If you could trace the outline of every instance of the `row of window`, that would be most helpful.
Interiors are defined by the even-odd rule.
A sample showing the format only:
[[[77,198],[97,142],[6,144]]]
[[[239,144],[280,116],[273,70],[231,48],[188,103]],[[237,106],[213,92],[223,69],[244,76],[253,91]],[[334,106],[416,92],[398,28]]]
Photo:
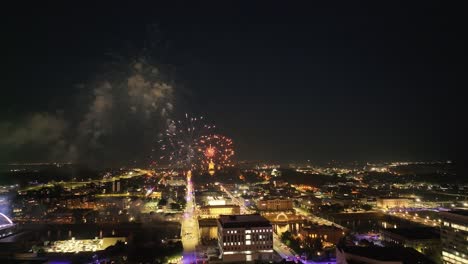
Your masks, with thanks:
[[[443,225],[445,226],[449,226],[455,229],[461,230],[464,231],[468,231],[468,227],[466,226],[456,224],[447,222],[444,222]]]
[[[243,238],[242,236],[238,235],[227,235],[223,236],[223,241],[230,242],[243,241],[244,239],[245,238],[245,240],[272,240],[274,236],[270,235],[253,235],[255,236],[249,235],[244,235],[246,236]]]
[[[255,229],[251,230],[245,230],[246,235],[247,234],[252,233],[259,233],[272,232],[272,229]],[[240,231],[236,230],[229,230],[228,229],[227,234],[234,234],[241,233]]]
[[[266,245],[259,245],[255,247],[254,250],[268,250],[272,249],[272,246]],[[225,249],[229,250],[243,250],[243,248],[238,246],[233,246]]]
[[[271,244],[271,240],[270,242],[266,241],[247,241],[246,240],[245,245],[264,245]],[[226,246],[244,245],[244,242],[224,242],[223,245]]]
[[[272,232],[272,229],[254,229],[252,230],[245,230],[245,233],[261,233],[268,232]]]
[[[468,263],[468,260],[464,257],[467,257],[463,254],[458,253],[460,252],[454,252],[457,254],[452,254],[448,252],[444,251],[442,253],[443,260],[447,263]]]

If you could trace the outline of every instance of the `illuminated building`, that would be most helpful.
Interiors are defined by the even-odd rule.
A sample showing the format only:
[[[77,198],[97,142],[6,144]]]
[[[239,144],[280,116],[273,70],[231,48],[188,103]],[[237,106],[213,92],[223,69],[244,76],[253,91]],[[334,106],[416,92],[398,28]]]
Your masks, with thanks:
[[[334,226],[318,225],[314,225],[312,226],[303,227],[299,232],[301,240],[307,238],[305,237],[315,238],[319,238],[322,240],[336,245],[344,236],[345,234],[343,230],[339,228]]]
[[[215,165],[213,161],[211,159],[208,166],[208,170],[210,175],[214,175],[215,171]]]
[[[117,193],[120,192],[121,188],[120,183],[120,181],[112,181],[112,192],[116,193],[117,191]]]
[[[211,206],[222,205],[226,205],[226,201],[223,197],[209,196],[206,199],[206,203]]]
[[[257,202],[257,208],[261,211],[282,211],[293,210],[293,204],[292,200],[284,199],[271,199],[267,200],[261,200]]]
[[[199,216],[202,218],[219,218],[220,215],[235,215],[240,214],[240,207],[237,205],[215,205],[211,206],[203,206],[200,208],[200,212]]]
[[[449,264],[458,263],[468,263],[468,210],[456,210],[458,211],[442,212],[440,214],[442,223],[441,228],[442,253],[442,257],[443,263]]]
[[[172,186],[185,186],[186,184],[186,179],[183,177],[177,176],[173,176],[169,178],[171,179],[166,180],[166,184]]]
[[[386,209],[393,208],[401,208],[408,207],[413,203],[413,199],[408,198],[394,197],[379,197],[381,198],[377,198],[377,203],[376,203],[378,207]]]
[[[300,207],[310,210],[312,210],[317,207],[321,205],[322,205],[322,199],[316,197],[311,195],[312,196],[305,196],[299,199],[300,203]]]
[[[73,237],[69,240],[64,240],[56,241],[52,242],[49,246],[44,248],[46,252],[57,253],[70,253],[87,252],[91,252],[100,251],[106,249],[107,247],[115,245],[119,241],[126,242],[126,237],[106,237],[98,239],[99,238],[91,239],[85,239],[77,240]]]
[[[281,176],[281,171],[280,171],[275,168],[274,168],[271,173],[271,174],[273,177],[277,177]]]
[[[412,248],[402,247],[379,247],[375,246],[367,247],[351,246],[353,247],[336,247],[336,264],[352,264],[356,263],[363,264],[408,264],[410,263],[431,264],[435,263],[422,254]]]
[[[147,197],[155,199],[161,199],[162,197],[162,192],[157,191],[153,191],[152,193],[151,191],[151,194],[147,196]]]
[[[221,215],[218,221],[218,242],[223,262],[240,262],[265,261],[272,260],[274,255],[273,246],[273,231],[271,223],[265,218],[257,214],[250,215]]]
[[[437,262],[440,262],[441,248],[440,235],[437,228],[429,227],[412,227],[410,228],[393,228],[383,229],[381,232],[382,240],[392,244],[406,247],[410,247],[422,253]]]

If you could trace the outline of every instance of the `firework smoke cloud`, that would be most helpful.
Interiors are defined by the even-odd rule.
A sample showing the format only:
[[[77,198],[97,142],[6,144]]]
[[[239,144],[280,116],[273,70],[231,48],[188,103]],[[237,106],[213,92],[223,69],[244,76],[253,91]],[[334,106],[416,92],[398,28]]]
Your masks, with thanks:
[[[33,113],[23,120],[14,122],[10,121],[0,122],[0,144],[5,156],[10,154],[32,149],[44,151],[41,155],[42,159],[52,159],[60,161],[85,162],[96,162],[104,160],[136,160],[143,161],[149,150],[147,146],[153,141],[154,134],[163,129],[173,109],[173,97],[174,89],[172,85],[163,80],[159,69],[143,57],[135,59],[114,62],[110,68],[101,75],[91,84],[83,85],[88,103],[65,111],[59,115],[52,113]],[[79,116],[73,119],[69,116]]]

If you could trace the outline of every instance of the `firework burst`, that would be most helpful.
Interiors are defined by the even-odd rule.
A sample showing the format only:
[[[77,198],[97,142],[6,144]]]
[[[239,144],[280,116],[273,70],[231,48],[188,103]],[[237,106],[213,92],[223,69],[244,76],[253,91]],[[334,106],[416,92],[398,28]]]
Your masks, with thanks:
[[[231,139],[225,136],[217,134],[211,134],[209,135],[204,135],[200,136],[198,145],[199,147],[198,151],[202,154],[203,159],[201,161],[202,167],[207,168],[209,163],[213,162],[218,170],[227,167],[233,166],[232,159],[231,159],[234,154],[233,144]]]
[[[200,138],[204,135],[209,134],[216,126],[206,124],[203,116],[199,117],[191,117],[186,113],[185,119],[176,121],[171,120],[168,124],[168,127],[164,133],[160,135],[158,142],[160,146],[160,150],[164,153],[159,159],[168,163],[172,168],[188,169],[196,169],[200,166],[200,162],[202,156],[199,150],[201,148],[200,143]]]

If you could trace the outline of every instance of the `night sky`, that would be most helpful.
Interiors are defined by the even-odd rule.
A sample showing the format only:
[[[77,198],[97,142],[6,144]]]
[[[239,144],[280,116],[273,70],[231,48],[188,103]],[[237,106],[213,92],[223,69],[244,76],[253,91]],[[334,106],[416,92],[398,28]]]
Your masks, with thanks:
[[[419,160],[456,158],[456,146],[461,143],[462,99],[457,92],[466,87],[466,79],[462,72],[466,48],[463,7],[427,1],[417,2],[373,1],[367,3],[316,1],[308,5],[295,5],[285,1],[255,2],[246,0],[243,4],[227,1],[164,5],[155,0],[142,4],[88,6],[84,4],[64,6],[43,4],[10,9],[2,19],[2,78],[0,104],[0,162],[23,161],[44,161],[65,157],[55,148],[57,143],[67,150],[71,144],[85,145],[84,141],[75,140],[95,95],[97,82],[110,77],[105,74],[116,62],[108,54],[118,54],[124,62],[142,54],[151,58],[165,80],[173,86],[172,109],[167,116],[178,119],[185,113],[205,116],[216,124],[220,132],[234,139],[238,160],[257,159],[284,162],[299,160]],[[108,131],[119,136],[109,137],[98,147],[108,149],[100,152],[87,148],[85,156],[95,161],[117,163],[144,157],[155,141],[149,136],[163,129],[162,121],[129,116],[129,121],[122,122]],[[52,116],[58,123],[36,136],[33,131]],[[113,106],[126,104],[113,95]],[[29,120],[40,114],[39,120]]]

